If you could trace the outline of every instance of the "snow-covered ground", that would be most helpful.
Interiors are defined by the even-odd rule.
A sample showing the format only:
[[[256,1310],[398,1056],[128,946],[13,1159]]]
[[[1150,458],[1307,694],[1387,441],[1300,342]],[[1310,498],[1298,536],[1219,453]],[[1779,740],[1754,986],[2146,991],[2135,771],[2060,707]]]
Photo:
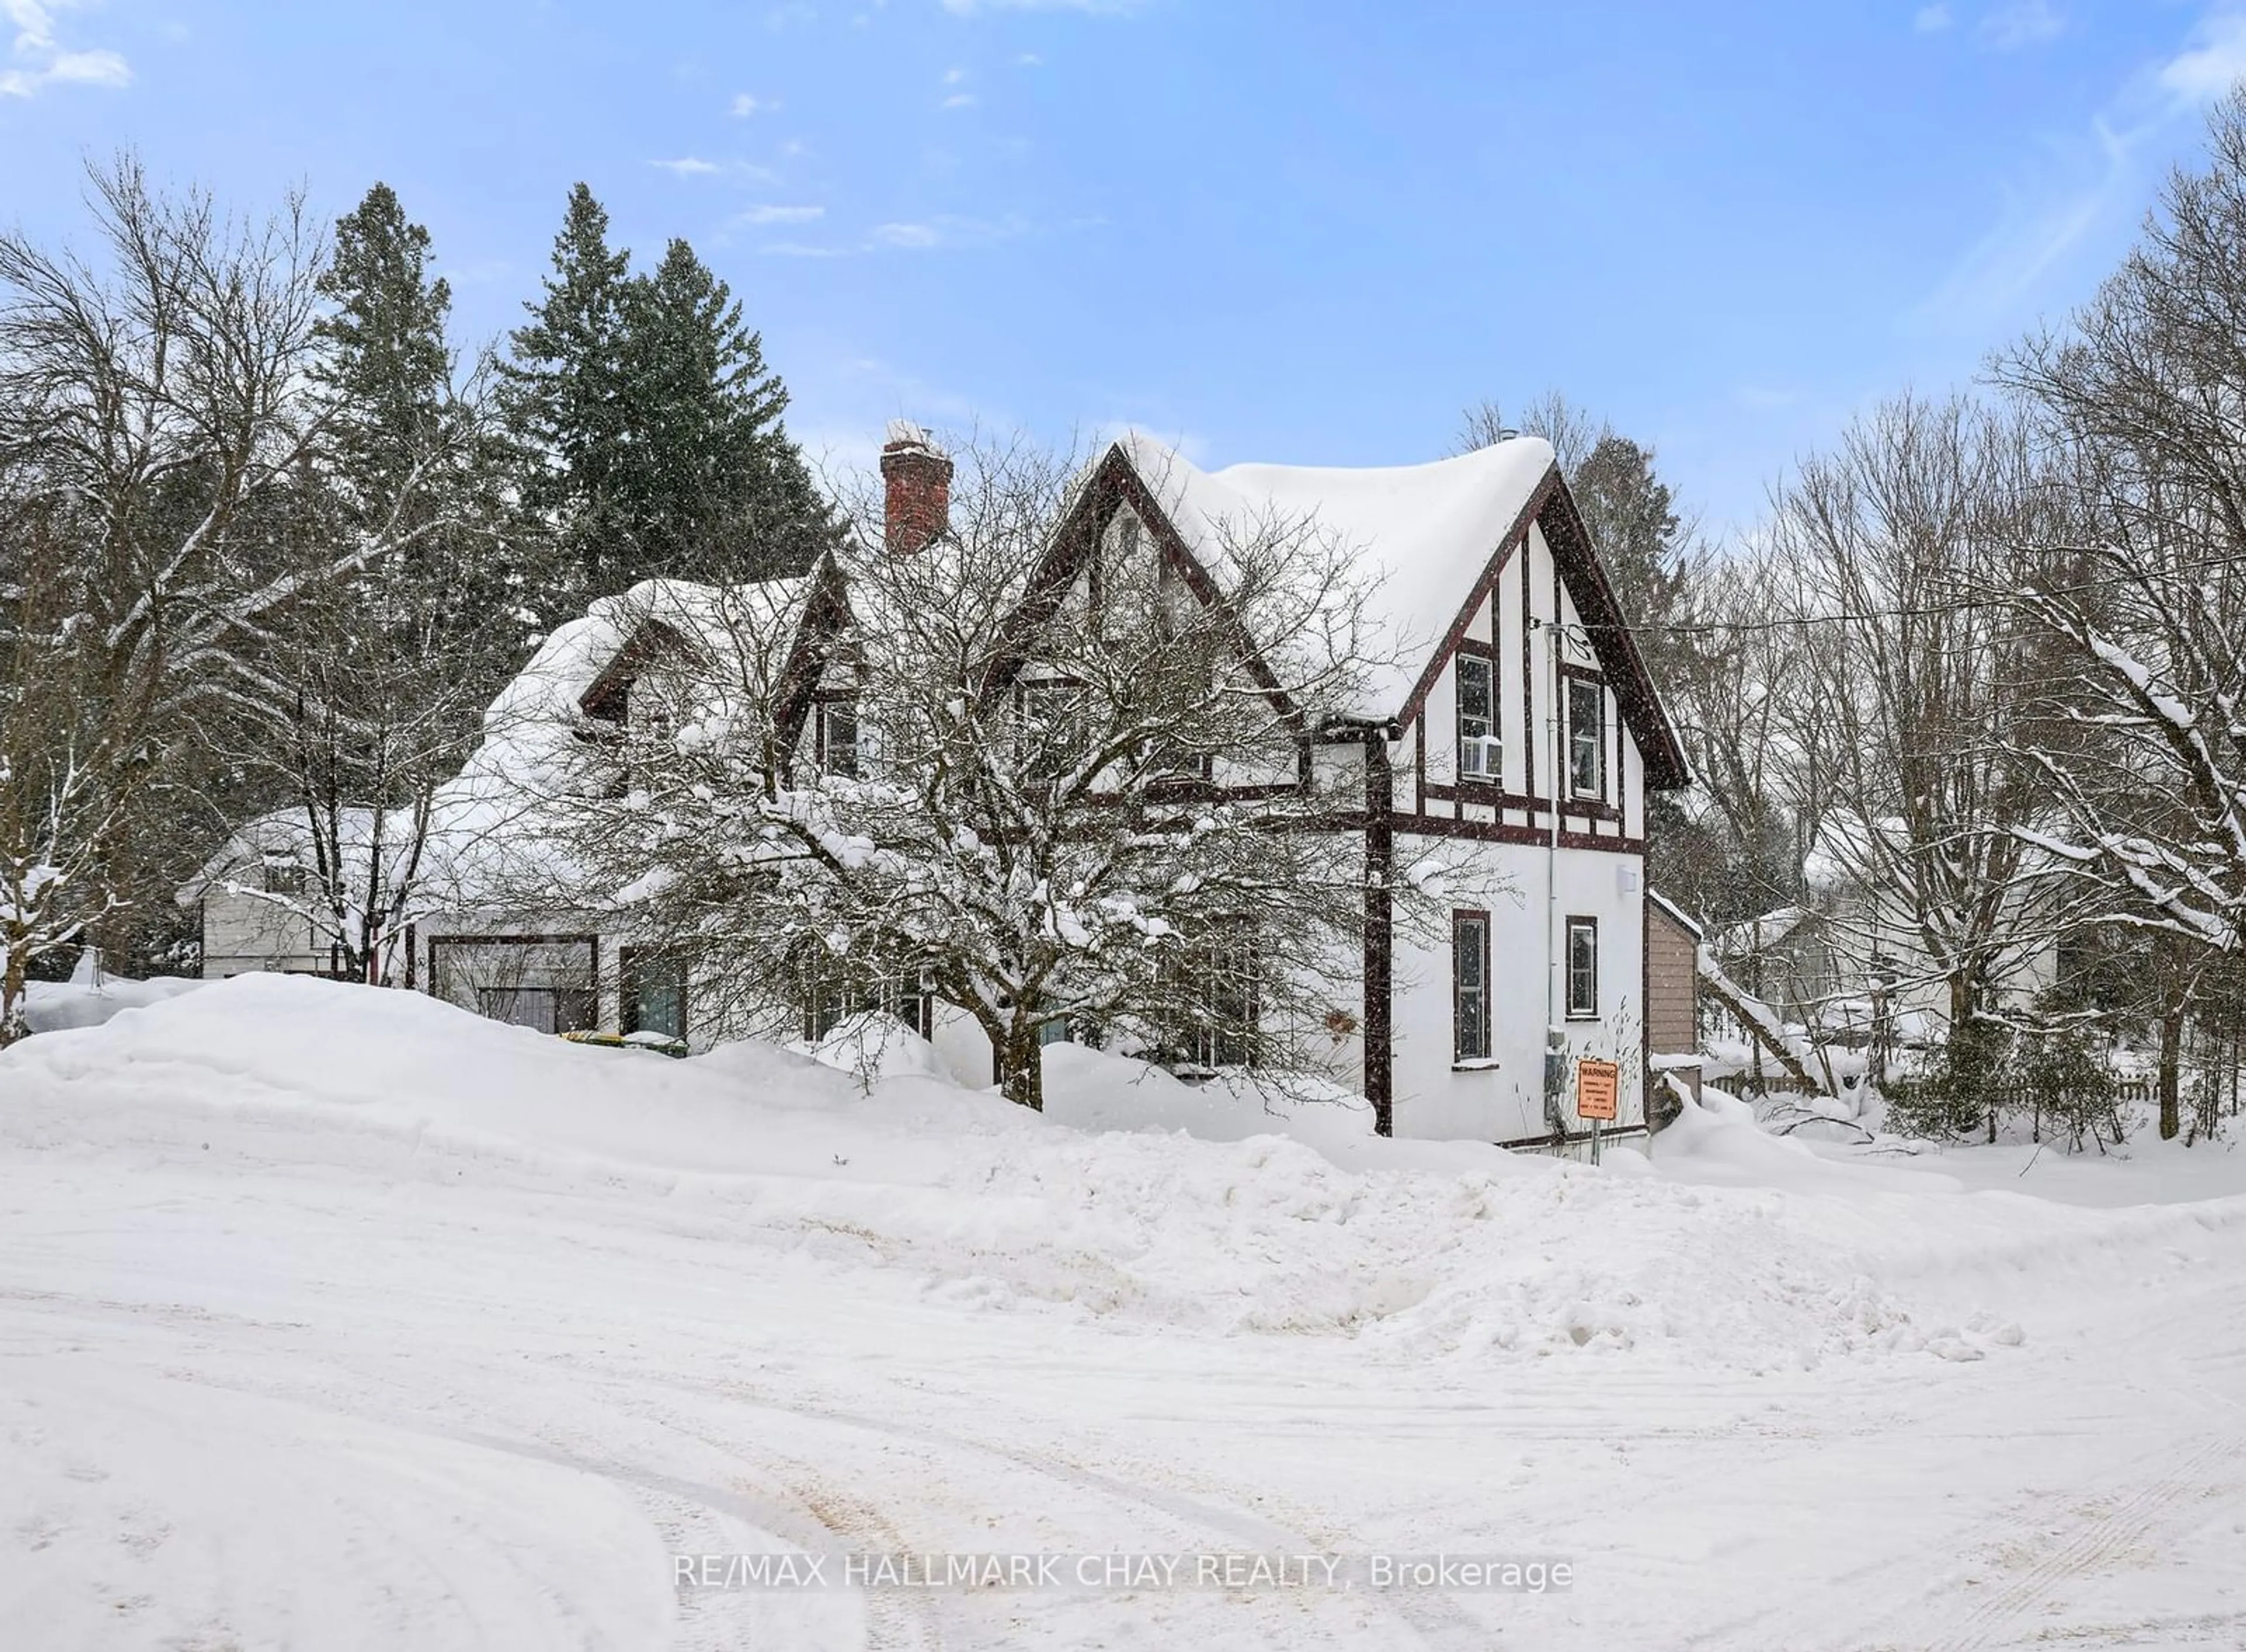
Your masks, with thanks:
[[[1459,1145],[1378,1143],[1344,1110],[1310,1105],[1253,1135],[1238,1103],[1080,1051],[1058,1056],[1047,1120],[910,1070],[866,1091],[832,1065],[757,1045],[684,1061],[543,1039],[414,996],[301,979],[243,977],[0,1054],[0,1648],[1376,1647],[2237,1647],[2246,1631],[2246,1153],[2146,1148],[2109,1165],[1965,1152],[1896,1163],[1773,1139],[1720,1105],[1596,1169]],[[1009,1553],[1510,1555],[1569,1560],[1574,1587],[1540,1594],[1364,1588],[680,1589],[675,1555]]]

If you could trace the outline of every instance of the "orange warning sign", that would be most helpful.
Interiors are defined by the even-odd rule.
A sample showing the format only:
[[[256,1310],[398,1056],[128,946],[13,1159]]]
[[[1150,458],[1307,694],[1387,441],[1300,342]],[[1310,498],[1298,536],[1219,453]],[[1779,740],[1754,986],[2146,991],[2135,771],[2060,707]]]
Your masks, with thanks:
[[[1576,1108],[1582,1119],[1610,1122],[1616,1119],[1619,1071],[1618,1064],[1613,1062],[1587,1059],[1577,1062]]]

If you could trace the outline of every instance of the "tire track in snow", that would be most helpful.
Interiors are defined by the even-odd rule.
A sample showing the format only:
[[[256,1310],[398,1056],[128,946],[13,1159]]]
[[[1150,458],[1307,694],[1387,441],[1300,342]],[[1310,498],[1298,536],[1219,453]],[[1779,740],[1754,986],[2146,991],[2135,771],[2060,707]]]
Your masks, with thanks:
[[[1235,1542],[1259,1553],[1337,1553],[1359,1545],[1337,1528],[1308,1533],[1253,1512],[1216,1504],[1180,1490],[1147,1485],[1096,1470],[1060,1454],[972,1438],[944,1430],[834,1408],[786,1402],[772,1394],[734,1381],[708,1386],[670,1377],[652,1379],[700,1397],[716,1397],[784,1416],[907,1442],[936,1460],[969,1454],[990,1458],[1080,1494],[1151,1512],[1175,1530],[1215,1548]],[[1439,1591],[1391,1590],[1361,1596],[1396,1619],[1427,1652],[1485,1652],[1494,1632]],[[830,1473],[759,1445],[757,1451],[767,1458],[797,1462],[806,1482],[788,1487],[824,1525],[847,1537],[872,1530],[897,1552],[922,1552],[879,1506],[861,1495],[834,1493]],[[657,1412],[650,1419],[719,1451],[738,1454],[740,1445],[682,1425],[674,1415]],[[1033,1492],[1024,1506],[1049,1508],[1067,1506]],[[929,1620],[919,1630],[939,1637],[926,1644],[941,1645],[941,1629]],[[834,1521],[820,1511],[821,1501],[841,1518]]]
[[[2065,1541],[2018,1578],[1973,1608],[1952,1635],[1928,1643],[1928,1652],[1978,1652],[2031,1618],[2066,1580],[2098,1571],[2147,1537],[2171,1507],[2203,1492],[2211,1472],[2246,1453],[2246,1441],[2234,1436],[2215,1438],[2171,1458],[2166,1472],[2111,1497],[2109,1508],[2072,1531]]]

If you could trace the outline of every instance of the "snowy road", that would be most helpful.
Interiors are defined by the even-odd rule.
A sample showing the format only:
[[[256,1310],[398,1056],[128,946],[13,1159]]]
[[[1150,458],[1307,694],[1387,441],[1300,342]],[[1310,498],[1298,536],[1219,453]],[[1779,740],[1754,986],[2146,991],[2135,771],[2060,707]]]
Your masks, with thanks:
[[[818,1148],[835,1178],[818,1199],[697,1196],[692,1185],[514,1151],[494,1137],[297,1115],[257,1061],[187,1058],[182,1008],[174,1044],[108,1061],[117,1043],[0,1065],[0,1646],[31,1648],[1936,1647],[2246,1645],[2246,1199],[2107,1213],[1846,1176],[1777,1192],[1537,1167],[1489,1196],[1565,1199],[1505,1243],[1640,1244],[1661,1212],[1864,1247],[1878,1286],[1921,1317],[2020,1323],[2023,1343],[1994,1334],[1803,1359],[1776,1348],[1718,1358],[1688,1340],[1503,1351],[1387,1333],[1427,1301],[1346,1334],[1262,1329],[1086,1306],[929,1260],[944,1232],[970,1251],[988,1241],[950,1205],[905,1215],[917,1188],[956,1186],[957,1167],[895,1168],[885,1207],[847,1200],[854,1155]],[[779,1551],[1496,1553],[1569,1556],[1579,1573],[1569,1592],[675,1590],[672,1555]],[[1056,1202],[1078,1200],[1036,1135],[997,1142]],[[1239,1149],[1130,1138],[1197,1168]],[[1378,1216],[1370,1186],[1344,1223],[1313,1221],[1318,1245]],[[1738,1181],[1756,1169],[1716,1158],[1678,1172]],[[629,1057],[599,1069],[632,1081],[670,1068]],[[1409,1209],[1446,1207],[1416,1181]],[[1222,1241],[1268,1248],[1282,1228]]]

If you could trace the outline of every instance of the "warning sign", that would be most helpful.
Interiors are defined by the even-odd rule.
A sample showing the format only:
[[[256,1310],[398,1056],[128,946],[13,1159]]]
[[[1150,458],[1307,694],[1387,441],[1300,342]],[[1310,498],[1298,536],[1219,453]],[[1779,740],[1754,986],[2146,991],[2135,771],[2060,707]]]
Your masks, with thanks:
[[[1619,1071],[1617,1063],[1585,1059],[1577,1062],[1576,1108],[1582,1119],[1610,1122],[1616,1119]]]

